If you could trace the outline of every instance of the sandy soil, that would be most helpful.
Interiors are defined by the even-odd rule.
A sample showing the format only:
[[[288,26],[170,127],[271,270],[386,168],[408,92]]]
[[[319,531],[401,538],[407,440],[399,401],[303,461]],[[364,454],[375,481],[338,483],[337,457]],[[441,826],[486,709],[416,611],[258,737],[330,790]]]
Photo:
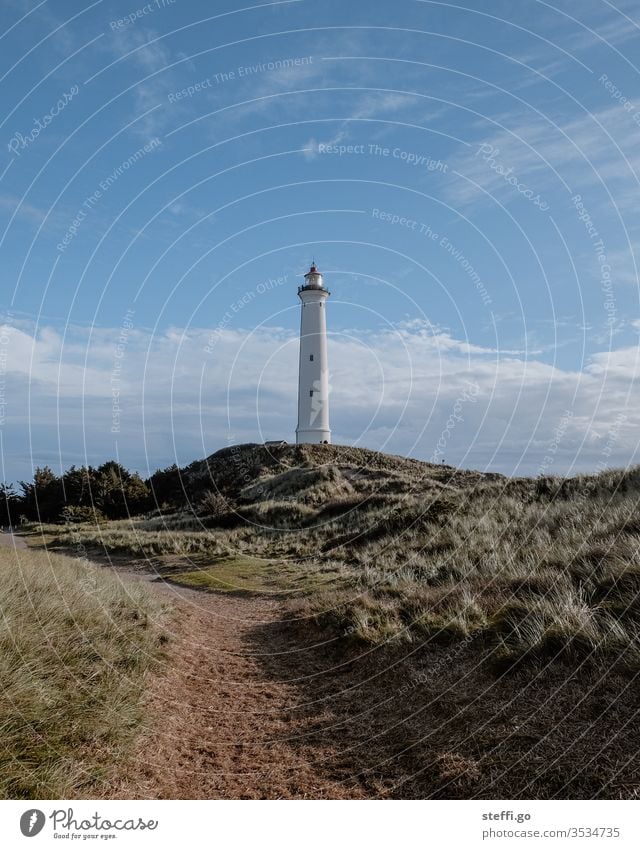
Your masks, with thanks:
[[[317,721],[316,707],[302,704],[296,681],[274,680],[269,660],[296,649],[286,642],[279,622],[280,602],[267,598],[205,593],[153,581],[152,585],[176,607],[169,629],[170,647],[166,665],[151,682],[149,697],[150,731],[142,736],[136,755],[136,767],[113,795],[143,798],[355,798],[365,795],[357,780],[348,774],[326,768],[334,753],[327,745],[302,746]],[[300,674],[315,674],[308,656],[300,661]],[[128,573],[126,578],[149,581],[149,575]]]

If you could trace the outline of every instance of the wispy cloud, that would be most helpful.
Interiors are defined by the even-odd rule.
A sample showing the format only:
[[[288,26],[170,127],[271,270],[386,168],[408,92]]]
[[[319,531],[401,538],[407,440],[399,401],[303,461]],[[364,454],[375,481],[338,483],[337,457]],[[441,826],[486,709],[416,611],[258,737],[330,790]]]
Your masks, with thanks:
[[[115,60],[123,59],[134,69],[143,76],[133,84],[132,92],[134,116],[153,110],[141,120],[133,124],[131,131],[138,136],[147,138],[159,135],[175,122],[175,109],[167,110],[168,95],[181,86],[179,72],[169,67],[176,61],[167,45],[155,30],[127,28],[111,34],[100,42],[101,51],[108,59]]]
[[[627,210],[635,208],[640,174],[640,149],[634,142],[633,122],[627,112],[616,104],[590,113],[572,117],[557,116],[547,118],[508,114],[495,116],[492,129],[480,136],[475,147],[461,150],[452,160],[452,167],[466,179],[449,181],[447,192],[454,201],[465,204],[478,201],[486,190],[504,203],[518,198],[518,194],[493,164],[497,163],[504,169],[511,169],[514,177],[527,184],[536,193],[567,187],[572,191],[593,186],[603,187],[611,192],[618,206]],[[482,125],[478,125],[475,131],[482,130]]]
[[[618,11],[611,3],[592,5],[588,11],[592,12],[586,19],[584,15],[584,9],[577,6],[569,12],[554,7],[555,18],[559,15],[565,17],[571,24],[571,31],[563,41],[572,49],[578,51],[586,51],[598,46],[607,45],[619,46],[640,35],[640,28],[637,23],[633,21],[622,7]],[[635,9],[628,7],[627,11],[637,11],[637,5]]]

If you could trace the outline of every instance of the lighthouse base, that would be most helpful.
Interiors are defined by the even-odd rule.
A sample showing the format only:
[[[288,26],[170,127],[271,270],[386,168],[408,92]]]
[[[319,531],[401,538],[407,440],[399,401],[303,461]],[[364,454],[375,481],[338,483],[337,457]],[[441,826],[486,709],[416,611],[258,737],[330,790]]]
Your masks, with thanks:
[[[296,444],[314,444],[331,443],[331,431],[327,429],[321,429],[308,428],[304,429],[296,429]]]

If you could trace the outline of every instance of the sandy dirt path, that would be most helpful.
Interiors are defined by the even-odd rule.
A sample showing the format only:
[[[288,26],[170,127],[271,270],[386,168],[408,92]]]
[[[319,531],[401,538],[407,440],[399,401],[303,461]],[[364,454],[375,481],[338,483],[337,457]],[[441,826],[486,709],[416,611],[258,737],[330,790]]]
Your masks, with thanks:
[[[629,755],[637,750],[637,698],[627,680],[614,675],[602,683],[599,667],[584,672],[579,687],[561,664],[539,677],[497,676],[487,664],[488,653],[473,641],[439,646],[408,645],[376,650],[319,642],[317,631],[282,623],[286,605],[274,597],[198,592],[155,581],[150,573],[119,572],[125,580],[144,580],[165,598],[172,613],[167,619],[168,650],[165,665],[150,679],[147,694],[148,730],[140,736],[135,759],[120,784],[108,788],[110,798],[244,799],[279,798],[555,798],[588,798],[603,791],[609,798],[628,798],[640,784],[640,764]],[[596,691],[596,702],[581,697]]]
[[[0,531],[0,544],[10,547],[21,549],[26,549],[28,546],[24,539],[11,532]]]
[[[228,594],[208,594],[151,580],[150,585],[168,600],[175,613],[167,630],[170,640],[167,660],[162,670],[151,679],[147,709],[151,729],[142,735],[136,754],[136,766],[128,773],[126,781],[109,796],[137,798],[362,798],[365,793],[357,780],[334,761],[335,752],[329,742],[312,739],[323,716],[323,706],[304,702],[297,680],[322,673],[312,655],[287,640],[279,621],[280,603],[275,599]],[[150,581],[149,574],[119,572],[126,579]],[[280,669],[288,675],[294,680],[277,680]],[[332,717],[328,710],[324,719],[331,725]]]

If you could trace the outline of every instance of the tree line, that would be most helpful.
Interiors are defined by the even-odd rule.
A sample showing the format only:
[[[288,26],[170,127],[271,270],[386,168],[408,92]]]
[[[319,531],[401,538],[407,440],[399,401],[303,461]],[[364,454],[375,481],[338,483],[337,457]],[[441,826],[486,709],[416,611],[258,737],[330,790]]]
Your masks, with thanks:
[[[137,472],[131,472],[115,461],[109,461],[97,467],[88,466],[72,467],[59,476],[48,466],[36,468],[32,481],[21,481],[17,488],[11,483],[0,484],[0,522],[3,526],[20,524],[26,521],[51,522],[85,521],[122,518],[147,513],[160,508],[176,506],[188,499],[182,488],[180,470],[176,465],[158,471],[145,481]]]

